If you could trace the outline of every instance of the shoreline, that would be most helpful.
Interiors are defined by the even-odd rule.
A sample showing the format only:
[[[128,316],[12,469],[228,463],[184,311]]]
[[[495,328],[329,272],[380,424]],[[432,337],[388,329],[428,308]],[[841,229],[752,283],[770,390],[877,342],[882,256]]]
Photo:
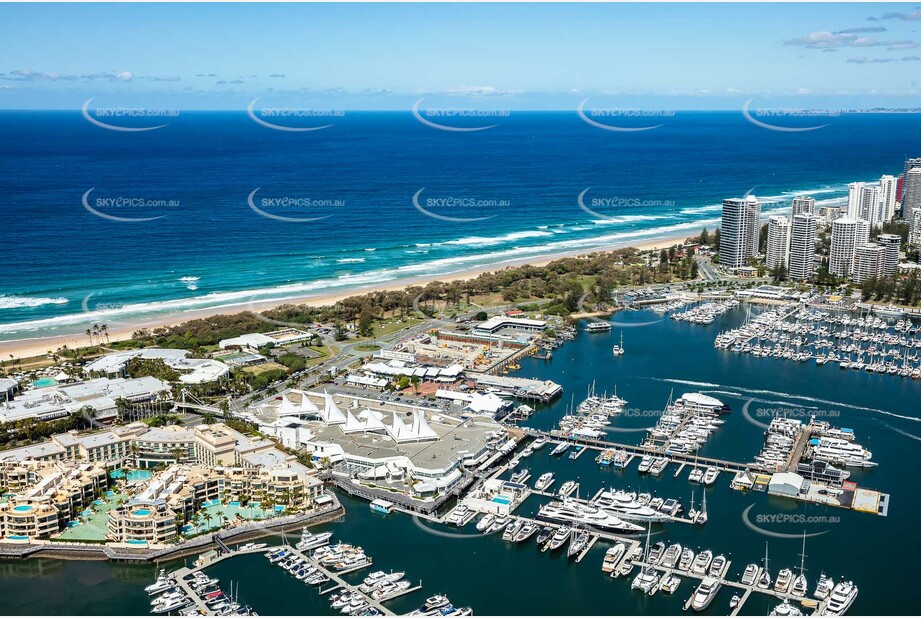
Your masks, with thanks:
[[[435,281],[452,282],[469,280],[482,274],[525,265],[540,267],[560,259],[576,257],[622,249],[632,248],[641,251],[657,250],[682,243],[694,233],[687,233],[679,236],[669,235],[636,243],[626,242],[598,248],[509,260],[500,264],[480,266],[444,275],[423,275],[386,283],[360,286],[339,292],[290,297],[282,299],[252,302],[229,306],[195,309],[148,320],[137,319],[132,322],[117,323],[117,327],[108,331],[108,342],[112,343],[129,339],[136,330],[176,326],[188,321],[219,315],[232,315],[248,311],[262,311],[293,304],[316,306],[332,305],[347,298],[375,292],[402,290],[414,286],[423,286]],[[66,346],[71,349],[88,346],[86,336],[81,332],[50,336],[15,339],[0,342],[0,358],[5,359],[12,357],[22,359],[44,355]]]

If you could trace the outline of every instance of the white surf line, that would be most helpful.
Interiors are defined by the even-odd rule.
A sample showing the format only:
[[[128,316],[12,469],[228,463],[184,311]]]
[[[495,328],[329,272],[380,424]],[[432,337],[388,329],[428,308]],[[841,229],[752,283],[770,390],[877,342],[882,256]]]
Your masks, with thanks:
[[[650,378],[657,381],[703,387],[722,388],[729,388],[738,390],[745,394],[756,394],[769,395],[777,397],[784,397],[844,408],[874,413],[910,421],[921,423],[921,418],[912,417],[898,414],[884,410],[854,405],[846,403],[781,392],[759,389],[749,389],[731,385],[723,385],[708,383],[674,379],[662,378]]]

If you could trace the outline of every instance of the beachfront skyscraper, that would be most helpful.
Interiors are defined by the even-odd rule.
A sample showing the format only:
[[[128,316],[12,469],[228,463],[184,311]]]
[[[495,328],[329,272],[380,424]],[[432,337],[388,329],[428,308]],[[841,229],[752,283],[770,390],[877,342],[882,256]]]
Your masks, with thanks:
[[[792,210],[792,216],[806,213],[815,214],[815,198],[810,196],[800,196],[793,199]]]
[[[719,251],[720,265],[728,269],[736,269],[747,265],[749,258],[755,256],[758,250],[761,203],[755,196],[751,195],[742,198],[730,198],[723,201],[721,230]]]
[[[909,177],[911,170],[921,168],[921,157],[915,157],[906,159],[902,176],[903,182],[902,186],[901,205],[901,216],[905,219],[909,219],[911,212],[911,207],[909,203],[911,199],[921,199],[920,191],[921,193],[921,179],[917,176],[911,178]]]
[[[880,276],[891,276],[896,275],[898,268],[901,240],[901,236],[896,234],[880,234],[877,239],[877,244],[884,248],[883,262],[880,266]]]
[[[851,219],[862,219],[870,223],[871,227],[879,225],[881,220],[880,211],[880,187],[875,185],[871,185],[861,182],[855,182],[848,185],[849,189],[848,196],[847,217]]]
[[[856,219],[859,215],[861,195],[866,184],[862,182],[854,182],[848,184],[847,218],[852,219]]]
[[[909,219],[913,210],[917,208],[921,208],[921,166],[911,169],[906,172],[903,184],[902,215],[904,219]],[[909,161],[919,161],[919,165],[921,165],[921,159],[913,159]]]
[[[766,255],[765,263],[768,268],[776,268],[781,265],[788,266],[789,262],[790,234],[791,227],[789,218],[781,216],[771,216],[768,221],[767,239],[765,256]]]
[[[788,269],[790,278],[796,280],[810,280],[814,272],[815,242],[817,225],[817,219],[814,214],[804,213],[793,216],[791,235]]]
[[[830,274],[848,278],[853,271],[855,251],[857,247],[868,243],[870,227],[867,221],[847,217],[836,219],[832,224],[831,246],[828,270]]]
[[[879,196],[880,204],[880,211],[882,222],[887,222],[892,220],[895,215],[897,200],[897,194],[898,180],[895,176],[889,175],[883,175],[880,180]]]

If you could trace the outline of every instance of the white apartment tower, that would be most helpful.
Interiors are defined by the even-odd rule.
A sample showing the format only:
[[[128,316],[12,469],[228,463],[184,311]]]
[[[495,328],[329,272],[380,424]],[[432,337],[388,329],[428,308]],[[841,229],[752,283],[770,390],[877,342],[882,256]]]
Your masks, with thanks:
[[[791,235],[788,269],[790,278],[796,280],[810,280],[814,272],[815,240],[816,238],[817,220],[815,214],[805,213],[793,216]]]
[[[896,213],[898,180],[895,176],[889,175],[883,175],[880,180],[879,196],[880,204],[880,211],[882,222],[888,222],[892,220]]]
[[[877,240],[877,244],[883,248],[883,261],[880,267],[880,276],[884,276],[889,277],[897,274],[898,268],[901,240],[901,236],[892,234],[880,234]]]
[[[754,196],[749,195],[744,198],[730,198],[723,201],[719,254],[720,260],[720,265],[728,269],[736,269],[747,265],[749,258],[755,256],[758,251],[759,231],[761,204]]]
[[[766,258],[765,263],[768,268],[776,268],[782,264],[788,267],[789,263],[790,237],[791,227],[789,218],[781,216],[773,216],[769,218],[768,224],[766,250]]]
[[[854,182],[848,184],[847,219],[857,219],[859,215],[860,203],[861,195],[866,184],[862,182]]]
[[[857,247],[866,244],[869,239],[869,223],[863,220],[848,218],[837,218],[832,224],[831,250],[828,269],[830,274],[845,277],[849,277],[853,271],[854,265],[854,256]]]
[[[885,259],[884,254],[885,248],[875,243],[868,243],[856,247],[854,257],[854,264],[852,272],[850,276],[855,282],[860,283],[868,279],[880,276],[882,267]]]
[[[794,217],[799,214],[815,214],[815,198],[810,196],[801,196],[793,198],[792,211],[792,216]]]

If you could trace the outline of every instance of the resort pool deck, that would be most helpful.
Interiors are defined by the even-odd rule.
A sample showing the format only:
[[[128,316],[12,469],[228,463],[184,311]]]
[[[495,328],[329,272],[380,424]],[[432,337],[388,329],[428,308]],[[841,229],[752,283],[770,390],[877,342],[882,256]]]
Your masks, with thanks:
[[[150,479],[153,475],[152,471],[140,469],[128,470],[117,469],[110,472],[110,477],[114,479],[124,479],[130,483],[131,482],[145,481]]]
[[[120,500],[127,499],[128,495],[107,492],[106,501],[96,500],[90,508],[84,510],[80,515],[77,523],[71,521],[64,530],[53,538],[62,540],[77,541],[105,541],[107,537],[107,515],[109,511],[117,507]]]
[[[187,525],[183,526],[182,533],[187,536],[201,534],[242,520],[249,521],[254,521],[266,519],[281,514],[285,508],[277,505],[273,510],[264,510],[258,502],[251,502],[244,506],[235,501],[225,505],[216,500],[207,503]]]
[[[57,385],[58,381],[52,378],[47,377],[43,377],[36,380],[32,382],[32,386],[38,388],[53,386]]]

